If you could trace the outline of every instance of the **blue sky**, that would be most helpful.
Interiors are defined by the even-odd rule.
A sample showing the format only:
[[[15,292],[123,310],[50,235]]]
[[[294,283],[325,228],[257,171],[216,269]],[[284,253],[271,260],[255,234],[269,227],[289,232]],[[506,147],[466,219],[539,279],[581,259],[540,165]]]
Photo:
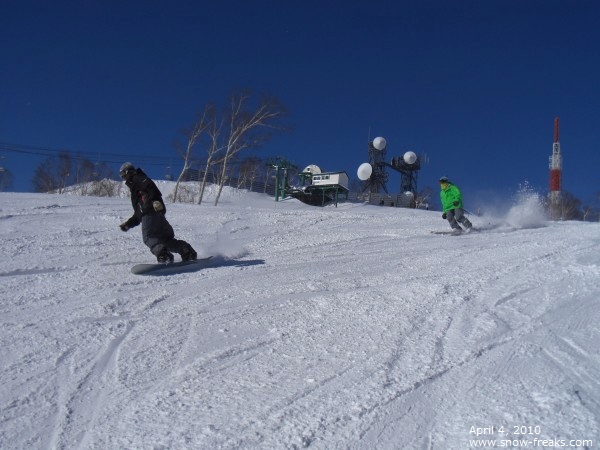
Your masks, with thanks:
[[[0,143],[85,152],[102,160],[129,160],[161,179],[167,164],[179,169],[180,162],[172,144],[209,101],[224,104],[233,89],[246,88],[275,95],[289,109],[293,132],[275,138],[255,155],[284,155],[302,167],[313,163],[328,171],[345,170],[354,179],[359,165],[368,160],[367,143],[376,136],[386,137],[388,158],[411,150],[429,157],[419,174],[419,189],[429,186],[437,190],[437,180],[442,174],[450,177],[473,203],[510,197],[525,181],[544,194],[548,188],[548,159],[552,150],[554,116],[560,116],[563,161],[563,188],[588,203],[600,189],[600,26],[600,2],[571,0],[383,1],[233,1],[205,2],[107,1],[9,2],[0,5],[0,68]],[[46,157],[0,150],[1,164],[15,174],[14,191],[30,191],[34,168]],[[387,189],[393,193],[399,191],[399,176],[391,172]]]

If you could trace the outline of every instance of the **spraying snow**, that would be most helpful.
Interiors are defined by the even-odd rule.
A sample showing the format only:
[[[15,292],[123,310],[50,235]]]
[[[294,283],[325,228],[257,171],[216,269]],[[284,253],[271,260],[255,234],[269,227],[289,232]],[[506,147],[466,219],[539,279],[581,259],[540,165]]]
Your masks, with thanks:
[[[531,189],[526,182],[517,192],[516,203],[509,211],[506,217],[506,221],[509,225],[519,229],[534,228],[545,226],[546,220],[546,215],[544,211],[544,207],[543,200],[540,195]]]
[[[501,231],[507,231],[519,229],[528,229],[542,227],[546,226],[547,220],[544,205],[544,201],[543,197],[530,187],[528,183],[523,183],[519,188],[510,204],[500,202],[497,199],[495,203],[488,203],[485,212],[480,219],[484,228],[492,228]]]

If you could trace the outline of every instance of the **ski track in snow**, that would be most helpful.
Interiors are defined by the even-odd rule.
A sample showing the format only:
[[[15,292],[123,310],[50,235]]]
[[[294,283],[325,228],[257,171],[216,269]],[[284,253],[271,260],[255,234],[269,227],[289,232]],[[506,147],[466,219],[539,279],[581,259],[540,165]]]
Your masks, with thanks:
[[[215,254],[215,261],[198,272],[162,277],[139,277],[128,272],[133,264],[152,261],[137,229],[122,234],[117,225],[130,215],[129,200],[3,193],[0,220],[4,258],[0,263],[1,300],[0,447],[4,449],[206,448],[441,449],[469,448],[471,426],[541,426],[544,439],[594,439],[600,437],[600,358],[599,353],[600,225],[573,222],[540,224],[537,228],[504,227],[457,237],[430,234],[445,225],[434,212],[345,204],[338,207],[312,208],[292,200],[277,203],[253,194],[223,202],[221,206],[170,204],[167,212],[178,237],[191,241],[201,255]]]

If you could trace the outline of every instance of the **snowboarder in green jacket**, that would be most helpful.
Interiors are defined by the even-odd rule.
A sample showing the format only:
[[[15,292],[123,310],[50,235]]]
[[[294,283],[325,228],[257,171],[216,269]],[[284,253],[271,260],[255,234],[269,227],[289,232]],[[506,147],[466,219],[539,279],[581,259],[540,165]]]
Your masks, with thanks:
[[[450,181],[447,176],[442,176],[439,180],[441,190],[440,195],[443,211],[442,218],[447,219],[455,234],[461,234],[463,230],[459,223],[463,225],[467,232],[471,232],[472,224],[465,216],[464,213],[462,195],[458,187],[452,183]]]

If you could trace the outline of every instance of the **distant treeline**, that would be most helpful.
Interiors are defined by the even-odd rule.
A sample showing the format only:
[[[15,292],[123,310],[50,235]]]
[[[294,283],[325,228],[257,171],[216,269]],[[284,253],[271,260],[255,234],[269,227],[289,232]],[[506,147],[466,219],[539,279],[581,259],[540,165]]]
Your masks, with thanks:
[[[100,196],[121,196],[123,187],[119,177],[114,173],[106,163],[95,163],[85,158],[74,156],[67,152],[63,152],[57,155],[49,157],[36,168],[33,181],[34,191],[42,193],[51,192],[61,193],[68,189],[81,195]],[[207,173],[196,168],[190,168],[184,171],[180,181],[188,183],[199,182],[206,176],[206,182],[210,184],[222,184],[233,188],[271,195],[275,194],[275,164],[284,164],[288,168],[290,184],[300,186],[299,169],[295,164],[276,157],[261,158],[253,156],[230,162],[223,181],[219,177],[224,173],[218,163],[211,165]],[[567,192],[563,192],[557,210],[553,211],[554,220],[565,220],[600,221],[600,207],[593,205],[584,205],[578,198]],[[405,206],[398,195],[362,193],[360,182],[355,178],[350,184],[349,202],[367,202],[375,205],[388,206]],[[417,195],[416,208],[429,209],[434,193],[431,188],[426,188]],[[182,186],[178,191],[178,198],[171,201],[197,203],[196,192]],[[165,173],[164,180],[173,180],[173,174]],[[200,161],[196,167],[207,167]],[[595,197],[600,205],[600,192]]]

